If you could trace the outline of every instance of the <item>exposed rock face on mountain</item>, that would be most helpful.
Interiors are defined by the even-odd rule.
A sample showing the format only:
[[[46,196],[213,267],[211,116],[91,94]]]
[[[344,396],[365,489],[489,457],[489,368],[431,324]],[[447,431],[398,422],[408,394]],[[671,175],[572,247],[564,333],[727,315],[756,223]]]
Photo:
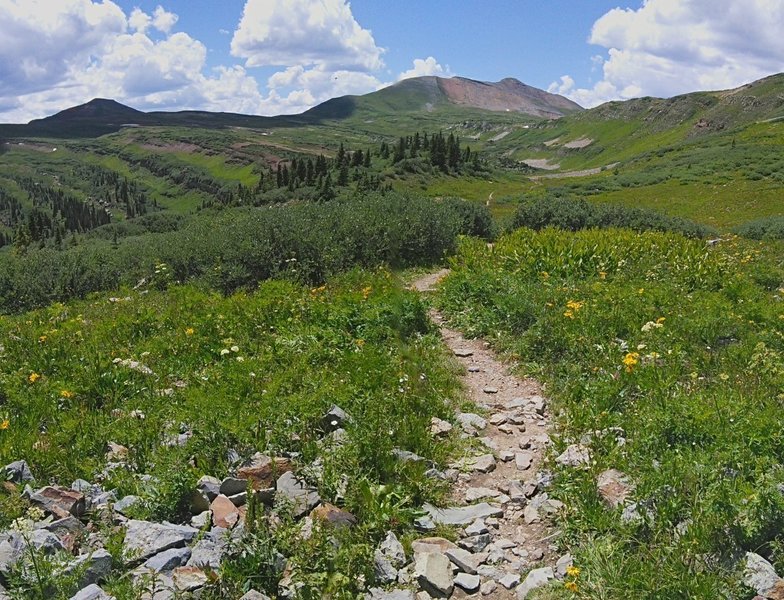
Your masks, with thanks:
[[[545,118],[557,118],[582,109],[578,104],[566,98],[525,84],[513,78],[506,78],[496,83],[481,82],[459,77],[447,79],[436,77],[438,85],[451,103],[494,111],[513,111]]]

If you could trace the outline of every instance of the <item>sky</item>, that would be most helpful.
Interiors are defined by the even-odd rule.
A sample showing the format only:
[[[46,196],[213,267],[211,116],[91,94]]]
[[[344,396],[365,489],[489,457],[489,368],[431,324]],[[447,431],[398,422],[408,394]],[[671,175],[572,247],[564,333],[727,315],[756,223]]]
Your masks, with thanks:
[[[337,95],[368,93],[405,78],[423,75],[461,76],[488,82],[512,76],[530,85],[564,95],[589,108],[605,101],[651,95],[665,97],[697,90],[730,88],[784,70],[784,0],[393,0],[21,0],[0,0],[0,122],[24,123],[103,96],[142,110],[196,109],[266,115],[297,113]]]

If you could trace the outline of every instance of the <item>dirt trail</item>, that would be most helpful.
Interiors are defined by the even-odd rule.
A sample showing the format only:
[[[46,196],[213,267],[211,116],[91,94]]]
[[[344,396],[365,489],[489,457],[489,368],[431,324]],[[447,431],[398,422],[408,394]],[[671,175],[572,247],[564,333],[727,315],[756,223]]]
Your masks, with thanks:
[[[496,458],[496,467],[487,474],[470,469],[472,457],[466,457],[462,471],[452,490],[452,504],[462,506],[482,500],[503,508],[503,515],[497,519],[485,519],[492,537],[491,554],[482,577],[483,584],[493,580],[500,582],[499,574],[522,573],[521,581],[530,569],[549,566],[554,568],[557,557],[552,541],[560,534],[547,523],[546,514],[558,510],[560,503],[549,499],[540,481],[542,467],[549,442],[549,412],[539,384],[532,379],[522,379],[509,373],[509,366],[501,362],[485,341],[465,338],[461,333],[446,326],[440,313],[433,309],[429,316],[439,328],[445,342],[466,370],[462,378],[471,399],[485,416],[488,425],[472,434],[479,440],[477,455],[491,452]],[[434,291],[438,281],[449,273],[448,268],[418,278],[410,287],[424,293]],[[478,593],[472,597],[508,599],[517,598],[514,585],[509,590],[499,582],[491,592],[492,584],[487,584],[484,594]],[[474,488],[486,488],[500,494],[495,497],[472,498],[478,493]],[[452,598],[468,597],[463,591],[457,589]],[[474,496],[466,496],[469,489]]]

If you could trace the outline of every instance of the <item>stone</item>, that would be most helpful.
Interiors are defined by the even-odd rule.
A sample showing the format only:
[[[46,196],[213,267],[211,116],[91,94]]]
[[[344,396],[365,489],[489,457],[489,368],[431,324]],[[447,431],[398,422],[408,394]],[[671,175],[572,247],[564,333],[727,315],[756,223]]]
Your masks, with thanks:
[[[204,568],[209,568],[216,571],[220,566],[221,562],[226,551],[229,538],[226,531],[222,529],[216,529],[206,534],[192,547],[190,557],[185,566]]]
[[[507,589],[511,589],[517,586],[520,582],[520,575],[517,573],[506,573],[499,581],[500,584]]]
[[[19,460],[10,463],[5,466],[0,473],[0,480],[7,481],[17,484],[35,480],[25,460]]]
[[[331,408],[326,412],[322,418],[321,425],[323,430],[329,432],[342,428],[343,424],[349,421],[349,417],[345,411],[336,405],[333,404]]]
[[[220,493],[220,489],[221,481],[217,478],[206,475],[203,475],[196,484],[196,489],[204,494],[210,502]]]
[[[481,584],[480,589],[480,593],[484,596],[488,596],[494,593],[497,588],[496,582],[492,580],[488,580]]]
[[[784,581],[777,574],[771,563],[761,556],[755,553],[747,552],[745,556],[745,564],[742,582],[747,586],[763,597],[767,598],[776,587],[784,585]]]
[[[91,584],[74,594],[70,600],[114,600],[114,597],[108,594],[96,584]]]
[[[472,523],[464,529],[465,534],[468,536],[478,535],[490,532],[484,520],[478,519]]]
[[[481,581],[480,577],[478,575],[465,573],[459,573],[454,579],[454,584],[469,593],[474,593],[479,590]]]
[[[437,508],[429,504],[423,506],[424,510],[428,512],[431,518],[435,523],[445,525],[466,525],[471,523],[478,519],[489,517],[499,517],[503,516],[503,510],[486,503],[482,503],[474,505],[441,509]]]
[[[378,582],[386,585],[397,581],[398,577],[398,570],[386,556],[378,549],[374,552],[374,573]]]
[[[240,507],[244,506],[247,502],[247,492],[243,492],[230,496],[229,499],[235,507]]]
[[[461,548],[447,549],[445,554],[449,560],[463,572],[474,575],[477,574],[477,568],[479,565],[477,556],[466,550]]]
[[[190,566],[181,566],[174,569],[172,576],[175,588],[178,590],[188,592],[204,587],[209,579],[206,573],[202,570],[198,568]]]
[[[488,473],[492,471],[496,468],[496,460],[492,454],[485,454],[474,458],[469,463],[472,470],[483,473]]]
[[[499,431],[508,435],[512,435],[518,433],[518,428],[510,423],[506,423],[499,426],[498,429]]]
[[[430,425],[430,432],[432,436],[439,437],[444,437],[448,435],[451,431],[453,427],[450,422],[437,418],[439,417],[432,417]]]
[[[294,466],[291,459],[282,457],[272,458],[268,456],[260,454],[256,454],[252,459],[250,464],[241,468],[237,472],[237,478],[244,480],[249,480],[253,489],[258,490],[274,487],[276,480],[285,473],[292,471]],[[247,487],[247,482],[243,489],[235,492],[245,491]],[[222,488],[220,493],[225,493]]]
[[[143,566],[146,568],[156,572],[167,572],[171,571],[177,567],[185,565],[188,561],[191,555],[191,550],[188,548],[172,548],[155,555],[144,562]]]
[[[38,506],[47,512],[52,514],[60,520],[69,516],[79,517],[83,515],[86,509],[85,498],[83,494],[58,486],[47,486],[33,493],[30,498],[31,503]]]
[[[426,460],[417,454],[406,450],[402,450],[398,448],[394,448],[392,451],[393,456],[402,462],[406,463],[411,462],[416,463],[423,462]]]
[[[503,404],[505,410],[512,411],[523,408],[526,404],[526,400],[523,398],[515,398]]]
[[[411,546],[413,554],[430,553],[444,553],[450,549],[455,549],[458,547],[454,543],[444,538],[436,537],[431,537],[429,538],[421,538],[412,542]]]
[[[126,532],[123,551],[125,560],[140,562],[168,549],[185,546],[198,535],[199,530],[186,526],[175,525],[167,523],[158,523],[136,520],[130,520],[125,524]]]
[[[473,355],[474,353],[472,350],[463,348],[459,348],[453,350],[454,355],[458,357],[469,357]]]
[[[485,429],[487,425],[487,421],[479,415],[472,413],[460,413],[456,415],[456,419],[464,431],[469,434],[474,434],[477,430],[481,430]]]
[[[59,551],[66,550],[58,537],[51,532],[44,529],[35,529],[29,536],[29,541],[36,550],[38,550],[44,554],[50,556]]]
[[[199,529],[203,529],[209,526],[212,522],[212,514],[210,510],[206,510],[201,513],[195,515],[191,518],[190,525],[195,528]]]
[[[280,498],[291,504],[292,512],[295,518],[303,516],[317,506],[322,501],[316,490],[308,485],[303,479],[299,478],[290,472],[285,472],[277,481],[277,495],[276,500]]]
[[[458,546],[475,553],[482,552],[490,543],[492,538],[489,533],[477,535],[464,538],[458,541]]]
[[[270,600],[270,598],[264,594],[261,593],[255,590],[250,590],[244,594],[239,600]]]
[[[379,546],[378,551],[382,553],[395,567],[403,567],[406,561],[404,548],[402,544],[394,533],[395,532],[389,531],[384,540]]]
[[[491,424],[497,426],[501,425],[507,422],[508,418],[508,415],[501,413],[498,413],[491,415],[488,421]]]
[[[481,371],[480,367],[476,366],[471,366],[467,369],[469,373],[477,373]]]
[[[366,598],[370,600],[416,600],[413,590],[405,589],[399,589],[386,590],[379,588],[371,588]]]
[[[483,487],[479,487],[475,488],[473,487],[466,490],[465,498],[466,502],[471,503],[481,499],[490,498],[496,498],[501,495],[500,491]]]
[[[235,495],[246,491],[248,486],[248,480],[235,477],[227,477],[222,480],[219,490],[219,494],[227,497]]]
[[[491,386],[485,386],[482,391],[486,394],[497,394],[499,390],[495,387]]]
[[[611,508],[616,508],[625,504],[628,498],[634,490],[634,486],[629,477],[622,472],[615,469],[609,469],[601,472],[597,479],[597,491],[607,505]]]
[[[213,501],[210,506],[212,514],[213,526],[227,529],[231,529],[240,521],[240,513],[238,508],[233,504],[229,498],[220,493]]]
[[[416,555],[415,566],[415,573],[420,587],[435,597],[449,597],[454,589],[454,582],[449,560],[443,553],[422,553]]]
[[[78,556],[63,568],[62,573],[67,576],[75,572],[80,573],[79,587],[100,583],[109,577],[112,569],[113,561],[112,555],[104,549],[100,548],[91,553]]]
[[[569,467],[579,467],[588,466],[590,463],[590,453],[588,448],[579,444],[572,444],[567,447],[564,452],[559,455],[555,460],[557,464]]]
[[[127,460],[129,452],[128,448],[120,444],[110,441],[107,444],[106,460],[109,462],[123,463]]]
[[[523,517],[526,524],[532,524],[540,521],[540,516],[537,507],[532,504],[528,504],[524,509],[523,513]]]
[[[499,452],[499,459],[503,462],[509,462],[515,459],[515,453],[511,451],[507,450],[504,450]]]
[[[528,470],[531,466],[533,458],[533,453],[524,451],[515,454],[515,463],[517,470],[523,471]]]
[[[133,495],[127,495],[122,498],[113,504],[113,510],[125,516],[129,516],[129,509],[140,501],[140,497]]]
[[[523,582],[516,589],[516,593],[519,600],[523,600],[528,597],[529,593],[535,589],[541,588],[554,578],[554,573],[552,567],[542,567],[530,571]]]
[[[574,564],[574,560],[571,554],[568,553],[563,555],[557,560],[555,570],[556,577],[562,579],[566,576],[568,568]]]
[[[539,415],[544,415],[546,404],[545,399],[540,396],[536,395],[529,398],[525,406],[524,405],[524,410],[533,412]]]
[[[313,519],[334,527],[354,527],[357,523],[357,519],[353,514],[337,507],[329,503],[323,503],[312,510],[309,516]]]

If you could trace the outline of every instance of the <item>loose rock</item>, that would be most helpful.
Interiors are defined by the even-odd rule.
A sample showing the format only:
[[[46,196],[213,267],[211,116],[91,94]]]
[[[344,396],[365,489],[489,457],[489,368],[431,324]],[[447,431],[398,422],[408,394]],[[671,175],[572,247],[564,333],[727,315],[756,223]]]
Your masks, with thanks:
[[[72,596],[70,600],[114,600],[114,597],[109,595],[105,591],[95,584],[91,584],[78,592],[73,596]]]
[[[558,464],[569,467],[575,467],[586,466],[590,464],[590,453],[587,447],[577,444],[572,444],[566,448],[566,450],[555,459]]]
[[[496,468],[496,460],[492,454],[485,454],[474,458],[470,464],[472,470],[484,473],[488,473],[492,471]]]
[[[435,597],[449,597],[454,589],[454,582],[450,566],[450,561],[444,554],[438,553],[423,553],[416,555],[415,571],[420,587]]]
[[[322,501],[316,490],[308,485],[305,481],[297,477],[292,472],[285,472],[277,481],[277,488],[278,496],[291,503],[294,516],[299,517],[303,516],[317,506]]]
[[[171,548],[184,546],[195,538],[199,531],[191,527],[135,520],[130,520],[125,524],[126,532],[124,544],[124,556],[126,560],[142,561]]]
[[[465,573],[459,573],[454,579],[454,584],[463,589],[469,593],[473,593],[479,590],[481,580],[479,576]]]
[[[521,600],[525,599],[532,590],[545,586],[550,580],[554,579],[553,569],[548,567],[534,569],[529,572],[522,584],[516,589],[517,597]]]
[[[58,486],[47,486],[32,494],[30,501],[60,519],[62,519],[72,515],[76,517],[82,516],[86,510],[85,498],[83,494]]]
[[[446,525],[466,525],[475,521],[475,520],[487,517],[498,517],[503,516],[503,510],[486,503],[481,503],[475,505],[440,509],[428,504],[423,505],[424,510],[428,512],[432,520],[436,523]]]
[[[598,477],[597,482],[597,490],[599,494],[605,502],[611,508],[615,508],[624,504],[635,488],[628,476],[622,472],[615,469],[604,470]]]

